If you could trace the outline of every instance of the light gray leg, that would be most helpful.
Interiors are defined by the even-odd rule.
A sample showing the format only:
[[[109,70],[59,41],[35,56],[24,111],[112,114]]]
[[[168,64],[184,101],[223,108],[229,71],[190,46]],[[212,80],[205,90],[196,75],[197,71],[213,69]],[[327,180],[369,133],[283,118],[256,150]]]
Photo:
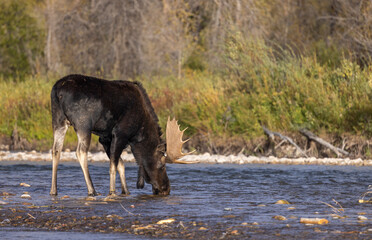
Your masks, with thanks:
[[[109,195],[115,195],[115,187],[116,173],[117,167],[115,163],[115,161],[110,159],[110,167],[109,171],[110,177],[110,186]]]
[[[76,152],[77,156],[78,159],[82,169],[86,183],[88,190],[88,195],[91,196],[96,196],[97,194],[94,188],[89,172],[88,167],[88,163],[87,154],[89,147],[91,138],[91,134],[89,133],[80,133],[80,132],[77,134],[78,138],[78,144]]]
[[[112,140],[110,148],[110,190],[109,195],[111,195],[115,194],[115,189],[116,171],[119,171],[121,181],[122,185],[122,191],[125,187],[126,189],[125,176],[124,164],[121,159],[120,161],[120,156],[124,148],[127,144],[127,140],[126,142],[127,137],[122,135],[122,136],[115,135]],[[124,189],[125,192],[129,193],[127,189],[126,190]],[[119,162],[121,162],[119,167],[118,168]],[[124,183],[124,188],[123,186]]]
[[[119,160],[117,169],[120,177],[122,191],[122,195],[128,195],[131,193],[128,190],[125,177],[125,167],[124,162],[120,157]]]
[[[60,157],[63,146],[64,139],[68,128],[67,124],[54,131],[54,141],[52,149],[52,182],[51,186],[50,195],[55,196],[57,195],[57,170]]]

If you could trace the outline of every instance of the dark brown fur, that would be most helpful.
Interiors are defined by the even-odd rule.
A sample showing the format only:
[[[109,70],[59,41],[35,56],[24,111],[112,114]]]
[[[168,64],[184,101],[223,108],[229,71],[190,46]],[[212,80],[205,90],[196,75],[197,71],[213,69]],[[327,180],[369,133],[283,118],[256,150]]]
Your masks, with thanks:
[[[158,123],[158,119],[145,90],[140,83],[127,81],[109,81],[82,75],[69,75],[56,82],[52,89],[51,96],[52,118],[54,141],[52,152],[53,160],[53,170],[51,195],[57,195],[56,173],[65,134],[69,125],[73,126],[78,136],[77,156],[83,170],[88,189],[88,195],[96,195],[88,170],[86,156],[90,143],[91,133],[99,135],[99,141],[103,146],[110,160],[110,195],[115,193],[115,175],[118,170],[121,181],[123,194],[129,194],[126,185],[124,173],[124,165],[120,157],[124,148],[129,144],[139,166],[139,173],[137,187],[142,189],[145,181],[152,184],[154,194],[169,194],[170,187],[163,159],[166,146],[161,138],[161,129]]]

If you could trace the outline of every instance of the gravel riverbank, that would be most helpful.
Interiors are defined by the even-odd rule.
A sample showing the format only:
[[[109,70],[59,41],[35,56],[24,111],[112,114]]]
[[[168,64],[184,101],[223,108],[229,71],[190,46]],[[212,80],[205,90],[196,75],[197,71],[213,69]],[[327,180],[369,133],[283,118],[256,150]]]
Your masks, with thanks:
[[[226,156],[222,155],[212,155],[208,153],[197,155],[189,155],[182,158],[185,161],[192,163],[222,164],[228,163],[231,164],[277,164],[300,165],[340,165],[363,166],[372,166],[372,160],[368,159],[364,160],[360,158],[355,159],[345,158],[316,158],[312,157],[306,158],[277,158],[272,156],[268,157],[254,156],[246,156],[242,154],[238,155],[230,155]],[[0,151],[0,161],[51,161],[51,153],[49,152],[44,153],[33,151]],[[89,152],[88,157],[89,161],[94,162],[102,162],[109,160],[104,152],[99,152],[93,153]],[[69,152],[62,152],[61,161],[77,161],[75,151],[71,151]],[[133,155],[124,151],[121,158],[126,162],[135,162]]]

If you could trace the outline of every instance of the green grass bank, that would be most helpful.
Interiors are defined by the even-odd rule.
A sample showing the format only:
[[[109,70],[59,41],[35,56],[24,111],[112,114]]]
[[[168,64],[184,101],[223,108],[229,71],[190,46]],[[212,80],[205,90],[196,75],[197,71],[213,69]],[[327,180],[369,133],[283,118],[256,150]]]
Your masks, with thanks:
[[[317,133],[341,134],[346,133],[368,137],[372,136],[372,125],[371,121],[372,107],[371,102],[372,74],[371,67],[362,68],[354,62],[342,57],[337,65],[320,64],[317,56],[295,56],[290,51],[282,50],[278,51],[259,40],[244,40],[237,34],[226,41],[226,47],[219,70],[184,67],[180,78],[172,75],[167,76],[161,75],[141,76],[136,79],[144,84],[160,120],[161,126],[164,127],[168,116],[175,116],[183,127],[188,127],[186,134],[190,136],[207,136],[208,141],[219,139],[229,140],[235,138],[250,140],[264,135],[261,125],[265,125],[272,130],[289,133],[305,128]],[[52,136],[50,102],[50,91],[55,81],[62,76],[52,77],[44,75],[26,77],[22,82],[12,79],[0,79],[0,134],[4,139],[9,138],[16,126],[20,136],[33,143],[33,147],[38,150],[48,150],[52,144]],[[74,146],[76,141],[75,133],[70,129],[65,141],[66,146]]]

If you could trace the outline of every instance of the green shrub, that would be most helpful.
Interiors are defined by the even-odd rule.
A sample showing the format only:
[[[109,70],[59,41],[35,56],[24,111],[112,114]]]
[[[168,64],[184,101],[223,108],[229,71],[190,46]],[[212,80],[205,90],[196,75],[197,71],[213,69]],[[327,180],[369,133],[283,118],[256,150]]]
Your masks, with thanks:
[[[27,2],[25,1],[0,1],[0,75],[4,76],[3,80],[9,79],[18,80],[23,80],[27,75],[32,74],[35,70],[36,61],[43,54],[44,42],[44,30],[39,29],[35,19],[29,15],[26,10]]]

